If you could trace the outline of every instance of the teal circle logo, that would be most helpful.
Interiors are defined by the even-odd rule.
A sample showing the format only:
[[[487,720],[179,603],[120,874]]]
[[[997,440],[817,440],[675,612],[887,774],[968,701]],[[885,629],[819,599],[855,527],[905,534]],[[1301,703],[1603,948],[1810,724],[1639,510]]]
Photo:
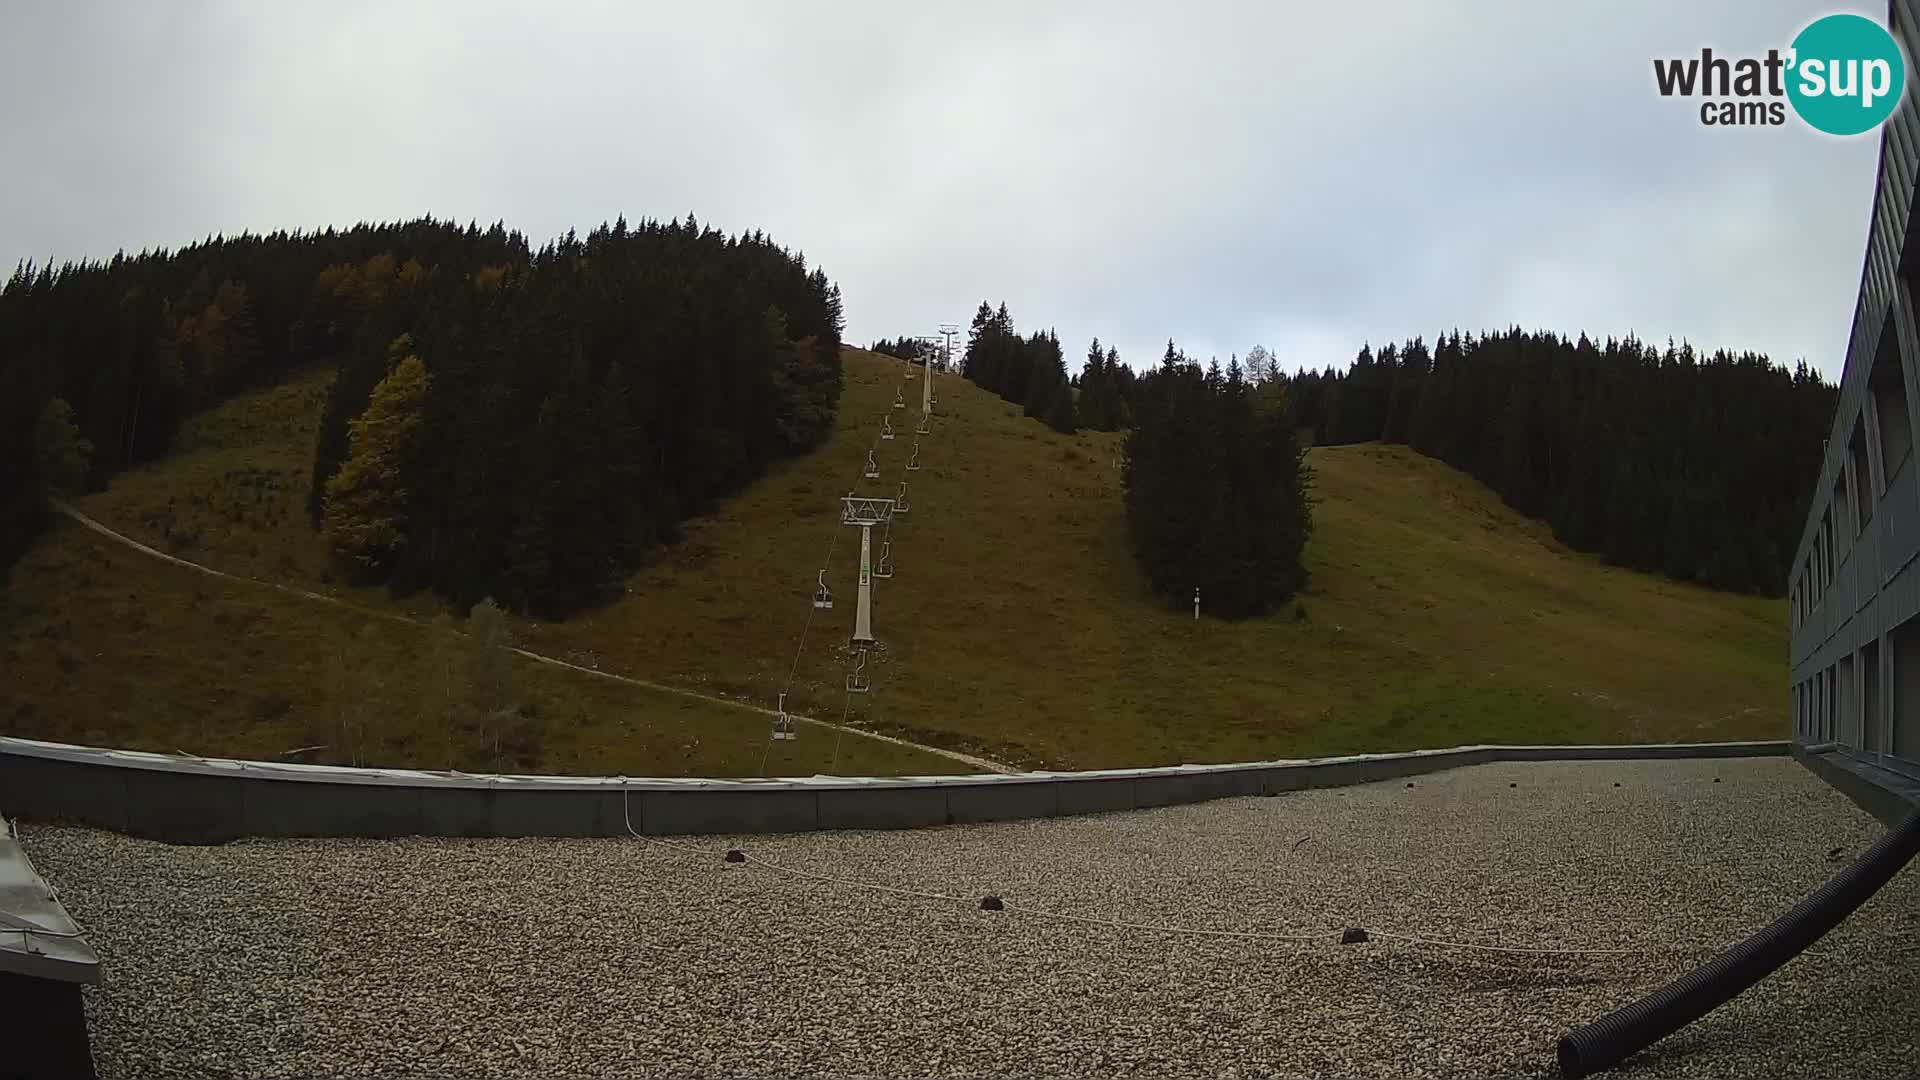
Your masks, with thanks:
[[[1806,25],[1791,44],[1786,93],[1795,111],[1813,128],[1832,135],[1850,136],[1872,131],[1892,115],[1903,97],[1906,62],[1895,39],[1885,28],[1870,19],[1856,14],[1833,14]]]

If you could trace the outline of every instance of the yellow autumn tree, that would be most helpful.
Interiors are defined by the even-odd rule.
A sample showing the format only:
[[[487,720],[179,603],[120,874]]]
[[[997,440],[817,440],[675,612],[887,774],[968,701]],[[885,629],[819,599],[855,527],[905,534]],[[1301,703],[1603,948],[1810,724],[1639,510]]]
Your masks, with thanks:
[[[375,570],[382,568],[405,544],[410,496],[405,480],[419,443],[431,383],[424,362],[411,352],[411,339],[404,335],[389,347],[390,371],[373,389],[367,409],[349,424],[348,458],[326,484],[323,529],[333,550],[359,566]]]

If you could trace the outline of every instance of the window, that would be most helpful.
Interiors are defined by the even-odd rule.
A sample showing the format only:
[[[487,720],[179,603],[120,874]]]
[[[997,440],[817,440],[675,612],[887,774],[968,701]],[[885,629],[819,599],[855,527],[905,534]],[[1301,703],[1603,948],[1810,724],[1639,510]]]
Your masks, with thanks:
[[[1898,472],[1912,450],[1912,420],[1908,410],[1902,361],[1894,320],[1894,312],[1890,309],[1869,378],[1869,386],[1879,434],[1882,492],[1887,481]]]
[[[1860,706],[1860,749],[1875,754],[1883,748],[1881,733],[1881,689],[1878,641],[1867,642],[1860,652],[1862,690]]]
[[[1825,564],[1823,574],[1823,588],[1831,588],[1836,566],[1833,538],[1835,531],[1835,517],[1831,506],[1823,520],[1824,534],[1822,548]]]
[[[1847,747],[1856,749],[1860,746],[1859,717],[1857,698],[1855,654],[1849,653],[1841,658],[1836,666],[1835,732],[1834,738]]]
[[[1850,489],[1852,512],[1851,529],[1845,531],[1849,539],[1863,531],[1871,520],[1872,514],[1874,485],[1867,450],[1867,443],[1863,418],[1858,418],[1855,423],[1848,445],[1848,456],[1852,465]],[[1848,519],[1843,511],[1841,517],[1842,524],[1848,524]]]
[[[1892,670],[1889,677],[1891,722],[1887,748],[1893,755],[1911,761],[1920,762],[1920,616],[1916,616],[1892,630],[1888,637]]]
[[[1815,530],[1809,552],[1810,568],[1816,603],[1823,597],[1825,588],[1824,556],[1823,552],[1826,521],[1824,513]]]
[[[1835,665],[1828,668],[1826,678],[1826,711],[1824,722],[1823,741],[1836,741],[1839,736],[1837,720],[1839,712],[1839,666]]]
[[[1849,483],[1848,470],[1843,467],[1836,478],[1831,501],[1833,519],[1843,526],[1831,536],[1836,548],[1836,553],[1843,559],[1857,530],[1857,523],[1851,509],[1850,490],[1854,485]],[[1856,528],[1847,528],[1848,523],[1855,523]]]
[[[1828,677],[1825,671],[1817,673],[1814,679],[1813,725],[1815,742],[1826,742],[1825,727],[1825,720],[1827,712],[1827,703],[1826,698]]]
[[[1834,567],[1834,561],[1832,556],[1833,516],[1833,507],[1829,506],[1822,516],[1820,529],[1817,537],[1821,588],[1823,592],[1831,586]]]

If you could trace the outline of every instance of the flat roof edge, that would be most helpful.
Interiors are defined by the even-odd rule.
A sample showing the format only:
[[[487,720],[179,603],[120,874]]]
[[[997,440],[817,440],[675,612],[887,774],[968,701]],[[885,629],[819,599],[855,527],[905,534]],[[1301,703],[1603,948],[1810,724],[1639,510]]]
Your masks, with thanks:
[[[303,783],[494,790],[766,791],[773,790],[859,790],[912,787],[997,786],[1067,781],[1197,775],[1484,754],[1507,760],[1614,760],[1762,756],[1788,756],[1791,744],[1787,740],[1702,743],[1528,745],[1483,744],[1302,759],[1280,759],[1125,769],[867,777],[828,776],[757,778],[654,777],[494,774],[407,769],[312,765],[115,749],[0,736],[0,755],[149,771]]]

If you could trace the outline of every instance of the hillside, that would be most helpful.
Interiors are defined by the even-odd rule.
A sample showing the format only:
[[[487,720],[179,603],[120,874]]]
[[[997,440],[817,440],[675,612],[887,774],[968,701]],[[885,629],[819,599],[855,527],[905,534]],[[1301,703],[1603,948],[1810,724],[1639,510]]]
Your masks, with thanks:
[[[304,519],[304,487],[327,376],[308,373],[193,417],[167,460],[125,475],[110,490],[81,501],[86,512],[159,549],[232,573],[323,592],[344,602],[331,605],[162,563],[61,518],[21,561],[0,598],[0,652],[9,678],[0,703],[0,734],[130,748],[275,759],[298,747],[325,746],[309,759],[444,768],[676,775],[844,773],[897,774],[969,772],[953,760],[879,741],[803,727],[806,738],[768,748],[769,719],[760,711],[600,678],[512,656],[507,676],[526,712],[498,756],[471,724],[450,720],[446,670],[459,663],[456,639],[384,612],[427,623],[440,612],[429,596],[399,602],[377,591],[333,584],[324,546]],[[365,748],[351,758],[343,750],[343,720]]]
[[[1614,568],[1567,550],[1472,479],[1399,446],[1316,448],[1316,530],[1308,549],[1311,586],[1287,614],[1231,624],[1152,606],[1126,547],[1117,467],[1119,435],[1060,436],[958,378],[941,377],[936,423],[911,482],[913,509],[893,530],[897,577],[876,584],[873,693],[852,699],[851,721],[916,740],[1029,765],[1103,767],[1309,755],[1477,742],[1664,741],[1776,736],[1786,724],[1785,602],[1717,593]],[[517,623],[520,644],[588,666],[769,706],[793,669],[792,707],[827,720],[839,718],[859,536],[836,525],[840,495],[894,493],[912,437],[880,444],[881,483],[857,481],[864,450],[908,368],[889,357],[848,349],[844,395],[832,440],[816,452],[779,464],[630,578],[624,599],[561,623]],[[87,514],[155,546],[236,574],[283,581],[384,609],[433,613],[431,598],[395,599],[338,585],[300,511],[322,380],[308,376],[231,402],[191,421],[177,453],[80,502]],[[224,659],[228,623],[106,638],[80,625],[120,619],[129,607],[167,624],[187,605],[170,570],[91,550],[77,529],[62,525],[17,566],[3,627],[10,668],[25,675],[3,714],[10,733],[47,733],[47,700],[91,651],[140,700],[158,684],[232,678],[189,660]],[[596,698],[585,675],[551,687],[543,768],[594,771],[746,771],[764,744],[765,718],[720,707],[696,717],[654,701]],[[251,687],[267,670],[291,700],[312,692],[312,670],[272,660],[309,652],[292,597],[222,601],[257,605],[244,643],[259,655],[238,676]],[[732,750],[679,759],[685,739],[656,733],[659,723],[734,741]],[[809,624],[812,580],[832,542],[828,579],[842,602]],[[132,720],[97,729],[66,719],[57,727],[126,741]],[[237,721],[227,731],[249,753],[271,741]],[[809,731],[780,751],[805,757],[823,738]],[[170,732],[191,729],[190,712],[174,709]],[[930,768],[924,762],[872,761],[870,768]],[[54,598],[71,592],[82,599],[54,617]]]

